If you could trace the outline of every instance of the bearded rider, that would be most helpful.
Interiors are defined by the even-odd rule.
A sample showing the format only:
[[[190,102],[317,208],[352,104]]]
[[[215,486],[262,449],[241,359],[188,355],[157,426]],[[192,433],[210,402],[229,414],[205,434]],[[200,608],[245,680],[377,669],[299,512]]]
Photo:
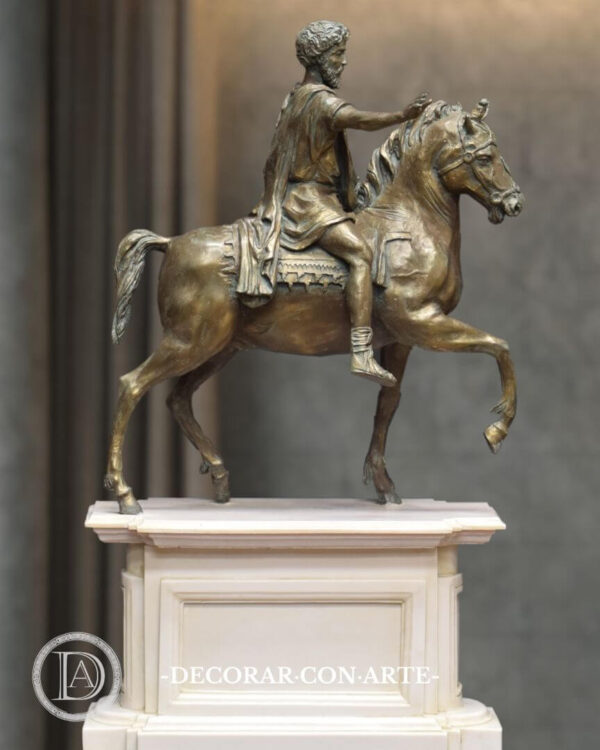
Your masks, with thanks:
[[[404,111],[393,113],[361,112],[338,97],[335,92],[346,63],[346,45],[349,33],[344,24],[317,20],[300,31],[296,40],[296,54],[306,71],[304,78],[286,98],[281,111],[264,171],[265,189],[261,200],[253,212],[252,223],[246,225],[246,240],[241,250],[252,256],[254,272],[240,276],[237,290],[244,302],[251,306],[265,303],[272,297],[276,284],[276,270],[279,245],[291,250],[303,250],[315,243],[347,264],[349,272],[345,295],[351,324],[351,372],[388,387],[397,384],[394,376],[379,365],[373,356],[371,318],[372,312],[371,249],[361,235],[355,223],[357,177],[354,171],[344,132],[347,128],[371,131],[394,125],[416,118],[431,100],[427,94],[421,94]]]

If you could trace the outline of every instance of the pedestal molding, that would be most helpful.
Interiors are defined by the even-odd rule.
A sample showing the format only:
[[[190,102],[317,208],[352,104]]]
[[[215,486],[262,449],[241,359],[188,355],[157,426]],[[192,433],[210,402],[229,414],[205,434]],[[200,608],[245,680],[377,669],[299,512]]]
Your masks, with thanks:
[[[268,735],[279,734],[283,736],[304,735],[372,736],[389,735],[396,737],[422,733],[446,735],[451,730],[466,730],[484,727],[491,730],[499,730],[500,726],[494,711],[480,702],[465,698],[462,706],[454,710],[437,714],[401,717],[325,717],[317,715],[291,717],[256,717],[245,715],[220,717],[172,716],[153,715],[128,710],[102,699],[91,707],[86,722],[89,731],[96,724],[111,727],[124,727],[137,729],[140,734],[162,734],[176,736],[182,733],[195,737],[226,735]]]
[[[109,543],[147,544],[162,548],[247,549],[270,548],[376,549],[423,548],[463,544],[482,544],[489,541],[494,532],[506,527],[493,509],[487,503],[449,503],[431,500],[405,500],[402,505],[381,506],[364,500],[346,499],[342,500],[264,499],[244,498],[234,499],[223,507],[209,500],[166,499],[140,501],[144,512],[135,516],[119,515],[117,502],[97,501],[89,510],[85,525],[94,530],[102,541]]]

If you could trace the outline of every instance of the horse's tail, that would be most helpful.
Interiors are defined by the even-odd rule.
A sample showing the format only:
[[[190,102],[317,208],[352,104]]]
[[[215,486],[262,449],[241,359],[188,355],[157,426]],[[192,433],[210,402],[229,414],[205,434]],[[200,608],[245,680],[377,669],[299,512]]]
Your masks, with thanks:
[[[114,266],[117,290],[116,305],[112,327],[112,341],[116,344],[120,340],[129,321],[131,313],[131,302],[133,294],[139,283],[144,266],[147,252],[153,249],[165,252],[170,240],[144,229],[136,229],[127,234],[119,244]]]

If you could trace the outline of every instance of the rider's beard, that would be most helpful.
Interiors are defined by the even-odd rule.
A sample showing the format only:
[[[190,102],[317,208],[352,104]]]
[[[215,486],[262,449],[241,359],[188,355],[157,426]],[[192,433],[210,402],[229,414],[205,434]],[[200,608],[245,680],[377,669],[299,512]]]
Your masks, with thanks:
[[[328,61],[324,59],[319,66],[322,79],[325,84],[331,88],[337,88],[339,85],[342,69],[337,68]]]

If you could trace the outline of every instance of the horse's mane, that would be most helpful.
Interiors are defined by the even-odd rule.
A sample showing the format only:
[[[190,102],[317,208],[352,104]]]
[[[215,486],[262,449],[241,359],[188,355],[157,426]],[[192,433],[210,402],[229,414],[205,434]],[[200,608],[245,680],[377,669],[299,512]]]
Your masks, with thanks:
[[[360,185],[358,192],[358,202],[360,208],[365,208],[371,205],[387,185],[393,180],[403,155],[422,142],[425,133],[432,123],[454,112],[462,111],[461,104],[448,104],[441,100],[427,106],[417,119],[403,123],[400,127],[393,131],[386,141],[373,152],[369,165],[366,178]]]

